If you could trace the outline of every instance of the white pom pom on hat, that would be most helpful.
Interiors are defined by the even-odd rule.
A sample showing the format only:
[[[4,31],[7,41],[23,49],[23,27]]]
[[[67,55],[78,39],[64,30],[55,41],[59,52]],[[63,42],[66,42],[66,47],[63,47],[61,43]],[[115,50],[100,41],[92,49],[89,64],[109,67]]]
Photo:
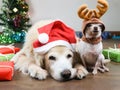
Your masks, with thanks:
[[[43,44],[47,43],[49,41],[49,37],[48,34],[44,33],[40,33],[42,34],[39,34],[38,38],[39,42],[41,42]]]

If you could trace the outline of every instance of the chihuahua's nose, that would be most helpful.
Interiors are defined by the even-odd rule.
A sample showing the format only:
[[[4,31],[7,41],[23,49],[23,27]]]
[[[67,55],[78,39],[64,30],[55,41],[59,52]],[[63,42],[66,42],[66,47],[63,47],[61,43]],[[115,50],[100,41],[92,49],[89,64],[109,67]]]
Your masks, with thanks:
[[[71,73],[71,71],[67,69],[62,72],[61,73],[62,78],[66,80],[70,79]]]
[[[98,32],[98,27],[94,27],[94,32]]]

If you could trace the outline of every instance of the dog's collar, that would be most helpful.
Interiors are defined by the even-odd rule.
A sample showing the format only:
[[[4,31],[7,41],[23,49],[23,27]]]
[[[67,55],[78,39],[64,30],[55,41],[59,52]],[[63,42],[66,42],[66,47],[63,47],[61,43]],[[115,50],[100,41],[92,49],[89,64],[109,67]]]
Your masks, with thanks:
[[[93,38],[86,38],[84,35],[82,38],[83,42],[84,41],[91,44],[99,44],[97,43],[101,42],[102,38],[101,37]]]

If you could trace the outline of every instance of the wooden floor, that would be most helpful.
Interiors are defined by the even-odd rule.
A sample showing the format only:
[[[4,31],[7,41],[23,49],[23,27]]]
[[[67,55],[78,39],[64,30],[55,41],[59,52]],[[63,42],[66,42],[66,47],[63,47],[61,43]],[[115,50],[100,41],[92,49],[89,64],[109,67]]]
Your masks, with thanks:
[[[109,67],[110,71],[111,72],[102,73],[98,73],[98,74],[94,76],[90,74],[85,78],[81,80],[75,80],[75,79],[65,82],[59,82],[55,80],[50,77],[49,76],[46,80],[42,81],[38,81],[40,80],[33,79],[28,76],[24,75],[21,73],[17,71],[15,71],[14,76],[12,81],[4,81],[0,82],[0,90],[120,90],[120,63],[110,62],[107,66]],[[120,42],[120,40],[104,40],[103,42],[104,48],[113,47],[115,43],[116,44],[118,45]],[[18,44],[18,46],[22,47],[21,44]]]

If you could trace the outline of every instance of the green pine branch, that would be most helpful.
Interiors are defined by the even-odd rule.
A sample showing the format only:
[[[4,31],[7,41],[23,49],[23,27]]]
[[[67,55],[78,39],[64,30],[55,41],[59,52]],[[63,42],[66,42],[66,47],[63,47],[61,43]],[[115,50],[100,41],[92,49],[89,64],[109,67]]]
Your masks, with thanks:
[[[5,26],[3,27],[8,28],[5,30],[9,30],[13,31],[18,32],[22,30],[26,30],[27,31],[29,27],[31,27],[30,23],[29,25],[30,18],[28,17],[27,16],[28,8],[29,10],[27,3],[23,0],[3,0],[2,13],[0,15],[0,25]],[[19,16],[21,18],[16,18]],[[15,24],[17,23],[18,25]]]
[[[4,23],[0,23],[1,27],[2,26],[6,25]]]

